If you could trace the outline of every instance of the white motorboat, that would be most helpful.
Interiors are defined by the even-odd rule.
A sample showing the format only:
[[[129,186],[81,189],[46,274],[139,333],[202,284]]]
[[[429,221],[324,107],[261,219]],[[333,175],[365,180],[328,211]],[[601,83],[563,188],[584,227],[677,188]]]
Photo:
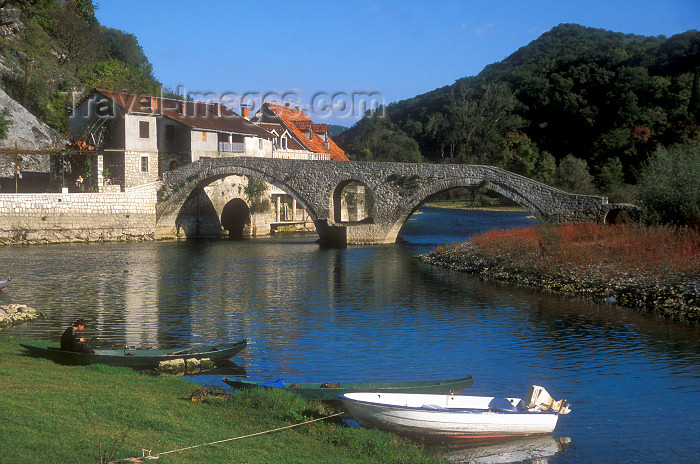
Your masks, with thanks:
[[[0,292],[6,287],[10,285],[12,282],[11,278],[6,280],[0,280]]]
[[[544,434],[551,433],[555,428],[559,415],[569,413],[569,406],[565,400],[554,401],[544,388],[537,386],[531,386],[525,399],[474,396],[419,394],[381,393],[349,393],[338,396],[348,413],[362,426],[373,427],[397,433],[418,436],[428,439],[449,440],[496,438]]]

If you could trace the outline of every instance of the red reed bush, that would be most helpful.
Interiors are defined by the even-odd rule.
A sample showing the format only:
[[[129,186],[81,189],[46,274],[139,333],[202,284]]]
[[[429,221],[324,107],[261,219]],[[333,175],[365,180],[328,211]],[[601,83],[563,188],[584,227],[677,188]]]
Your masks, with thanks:
[[[482,254],[490,258],[507,257],[514,264],[545,270],[555,268],[564,268],[577,272],[583,272],[592,266],[601,266],[621,272],[678,273],[700,273],[700,231],[696,229],[665,226],[643,226],[635,224],[605,225],[591,222],[548,225],[490,231],[473,237],[471,242]]]

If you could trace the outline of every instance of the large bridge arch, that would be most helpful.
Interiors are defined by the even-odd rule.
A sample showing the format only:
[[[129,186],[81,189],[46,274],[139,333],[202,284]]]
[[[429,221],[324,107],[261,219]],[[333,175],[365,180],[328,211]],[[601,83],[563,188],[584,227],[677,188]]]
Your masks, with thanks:
[[[456,187],[471,187],[483,185],[524,207],[542,220],[554,222],[579,221],[604,221],[609,212],[618,210],[635,211],[637,206],[624,204],[609,204],[606,197],[572,194],[492,166],[464,165],[293,160],[246,157],[233,157],[201,160],[164,174],[158,196],[156,233],[158,237],[175,236],[175,218],[189,192],[216,179],[231,175],[240,175],[259,178],[282,189],[307,210],[315,225],[323,245],[342,246],[351,243],[394,243],[402,225],[415,210],[433,194]],[[351,181],[361,182],[370,190],[373,197],[372,221],[345,224],[336,220],[334,195],[338,186]]]
[[[160,200],[156,210],[156,230],[160,228],[162,236],[180,236],[179,224],[181,220],[180,215],[183,207],[190,197],[200,190],[218,180],[231,176],[245,176],[251,178],[258,178],[283,190],[298,202],[301,206],[305,208],[312,220],[316,220],[317,216],[312,204],[301,194],[285,183],[284,178],[270,174],[263,169],[259,169],[236,165],[229,165],[212,170],[193,169],[199,163],[191,163],[180,169],[166,174],[158,195]],[[288,179],[294,174],[288,174],[284,177]],[[179,176],[169,175],[175,173]],[[170,229],[164,232],[164,228]]]
[[[398,217],[395,224],[391,227],[392,233],[396,232],[397,236],[404,223],[409,219],[414,212],[418,209],[431,197],[437,194],[456,188],[464,187],[469,188],[484,187],[512,201],[531,212],[535,216],[541,218],[543,215],[538,205],[534,203],[514,189],[512,185],[497,181],[495,182],[486,177],[482,178],[462,178],[456,177],[431,184],[430,187],[411,197],[406,209],[405,213]]]

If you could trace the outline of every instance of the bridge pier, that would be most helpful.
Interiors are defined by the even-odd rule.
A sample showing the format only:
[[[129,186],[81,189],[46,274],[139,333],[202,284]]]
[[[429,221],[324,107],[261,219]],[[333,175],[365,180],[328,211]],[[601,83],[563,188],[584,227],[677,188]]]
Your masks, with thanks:
[[[173,239],[178,238],[177,230],[174,219],[172,222],[166,221],[159,221],[155,228],[154,233],[154,237],[159,240],[168,239]]]
[[[326,219],[321,220],[315,220],[314,224],[319,235],[319,243],[322,248],[344,248],[348,245],[347,236],[347,228],[342,226],[330,225]]]
[[[321,246],[328,248],[343,248],[349,245],[383,244],[396,243],[397,238],[400,227],[391,229],[385,226],[368,223],[364,224],[329,224],[327,220],[316,220],[315,224]]]

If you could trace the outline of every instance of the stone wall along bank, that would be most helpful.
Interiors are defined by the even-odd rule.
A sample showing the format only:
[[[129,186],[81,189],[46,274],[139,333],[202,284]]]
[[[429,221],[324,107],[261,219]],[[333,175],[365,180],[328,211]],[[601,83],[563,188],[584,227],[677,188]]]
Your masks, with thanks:
[[[12,194],[0,194],[0,245],[73,242],[79,241],[144,240],[153,239],[156,219],[156,193],[159,183],[152,183],[126,189],[124,192],[112,193]]]

